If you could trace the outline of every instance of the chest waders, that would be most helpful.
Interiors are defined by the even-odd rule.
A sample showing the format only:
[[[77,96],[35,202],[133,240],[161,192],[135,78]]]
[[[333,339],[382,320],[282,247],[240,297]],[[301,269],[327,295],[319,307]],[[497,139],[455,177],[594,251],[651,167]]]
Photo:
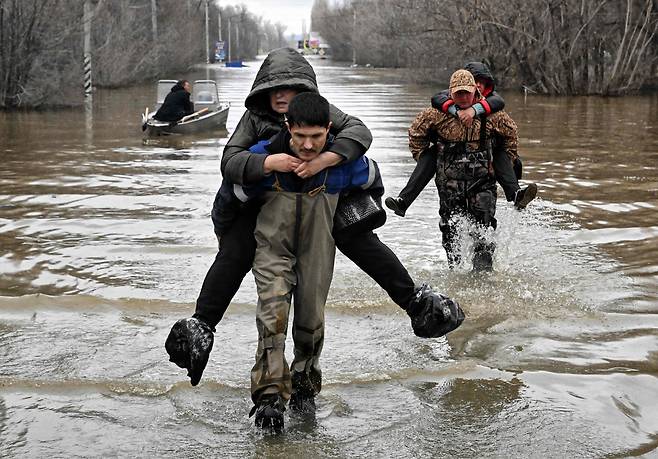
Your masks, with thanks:
[[[292,393],[299,390],[313,396],[321,390],[321,372],[319,362],[324,336],[324,309],[333,273],[335,253],[335,244],[331,234],[338,195],[325,193],[322,185],[307,193],[276,191],[267,192],[257,220],[255,235],[257,246],[253,269],[258,295],[256,320],[259,337],[255,364],[251,371],[251,391],[254,404],[258,405],[263,396],[278,395],[285,401],[289,400]],[[293,328],[294,360],[289,368],[286,361],[284,351],[291,300],[294,308]]]
[[[439,226],[442,233],[442,242],[447,254],[449,266],[453,267],[460,262],[459,249],[456,245],[456,226],[455,217],[462,216],[476,223],[478,228],[470,234],[475,240],[473,267],[477,270],[488,270],[492,268],[493,254],[495,247],[493,243],[486,243],[481,231],[488,227],[496,228],[495,210],[496,202],[496,186],[492,163],[492,152],[491,139],[487,138],[486,127],[486,118],[480,118],[479,142],[476,150],[468,146],[468,131],[464,141],[445,143],[443,153],[438,156],[436,181],[440,200],[440,221]]]

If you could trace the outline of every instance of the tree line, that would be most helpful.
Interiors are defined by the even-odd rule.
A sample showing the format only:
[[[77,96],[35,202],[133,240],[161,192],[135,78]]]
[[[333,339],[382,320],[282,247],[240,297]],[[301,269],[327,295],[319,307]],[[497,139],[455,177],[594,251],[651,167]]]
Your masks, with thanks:
[[[125,86],[140,81],[153,80],[187,70],[192,65],[206,61],[205,24],[206,0],[93,0],[91,26],[92,81],[94,86],[103,87]],[[83,100],[83,12],[84,0],[0,0],[0,109],[79,105]],[[261,51],[286,45],[285,26],[265,21],[242,6],[219,6],[209,1],[209,50],[212,57],[215,42],[219,40],[220,27],[224,42],[229,42],[229,28],[233,59],[253,59]]]
[[[658,0],[348,0],[342,1],[314,0],[312,12],[312,26],[330,45],[335,58],[362,64],[413,69],[414,78],[428,81],[445,82],[452,71],[467,61],[483,61],[489,65],[500,84],[509,87],[524,87],[527,91],[559,95],[592,94],[613,95],[633,92],[658,79]]]

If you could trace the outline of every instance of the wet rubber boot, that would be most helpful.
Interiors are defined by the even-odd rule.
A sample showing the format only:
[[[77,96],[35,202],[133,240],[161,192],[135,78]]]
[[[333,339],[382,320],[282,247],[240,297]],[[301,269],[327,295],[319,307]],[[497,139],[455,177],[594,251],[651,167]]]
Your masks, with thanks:
[[[493,259],[492,254],[486,251],[480,251],[475,254],[473,258],[473,271],[478,272],[493,272]]]
[[[442,245],[445,249],[449,268],[453,269],[459,265],[461,261],[461,257],[456,242],[456,232],[454,224],[450,224],[442,217],[439,222],[439,228],[442,234]]]
[[[517,190],[514,200],[514,205],[518,210],[522,210],[536,197],[538,189],[536,184],[532,183],[525,188]]]
[[[291,411],[301,414],[314,414],[316,410],[315,399],[315,391],[309,377],[305,373],[299,372],[293,372],[292,377],[292,394],[288,405]]]
[[[423,284],[421,287],[417,288],[416,293],[406,310],[411,320],[412,327],[416,336],[427,338],[433,338],[442,336],[458,328],[464,320],[465,316],[459,304],[450,298],[442,294],[434,293],[429,285]]]
[[[289,406],[290,410],[294,412],[299,414],[310,415],[315,414],[316,410],[315,399],[314,395],[306,393],[300,392],[292,392],[291,398],[289,402]]]
[[[450,251],[446,251],[448,264],[449,269],[454,269],[460,264],[461,260],[461,255],[451,250]]]
[[[209,355],[212,349],[214,339],[213,334],[214,329],[203,321],[196,318],[179,319],[173,326],[165,342],[165,347],[170,357],[170,361],[180,367],[188,370],[187,374],[190,380],[192,386],[196,386],[199,382],[209,359]]]
[[[407,206],[402,198],[398,197],[394,198],[395,197],[387,197],[385,200],[385,204],[389,209],[393,210],[395,214],[399,216],[404,217],[406,212]]]
[[[489,243],[479,240],[475,242],[473,261],[473,272],[493,272],[493,256],[495,249],[495,243],[491,242]]]
[[[280,433],[284,427],[284,421],[283,414],[285,410],[285,401],[278,395],[266,395],[261,398],[258,404],[253,407],[249,415],[251,418],[255,413],[255,426],[265,430],[270,430],[275,433]]]

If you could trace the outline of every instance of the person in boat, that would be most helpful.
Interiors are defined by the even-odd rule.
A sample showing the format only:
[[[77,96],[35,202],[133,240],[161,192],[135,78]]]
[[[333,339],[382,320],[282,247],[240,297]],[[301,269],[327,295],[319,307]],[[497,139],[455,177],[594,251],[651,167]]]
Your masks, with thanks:
[[[159,121],[170,122],[175,122],[190,114],[194,113],[194,105],[190,98],[192,89],[191,84],[186,80],[179,80],[171,89],[170,93],[166,96],[162,106],[158,109],[153,118]]]
[[[255,423],[259,428],[283,429],[283,412],[288,401],[291,410],[302,413],[315,413],[315,396],[320,392],[322,376],[319,361],[324,339],[324,310],[333,273],[335,242],[332,236],[333,222],[339,194],[347,190],[365,190],[381,199],[383,187],[378,167],[374,161],[362,156],[353,161],[339,163],[316,174],[301,178],[294,172],[273,172],[252,185],[234,187],[241,200],[259,199],[262,203],[255,227],[256,250],[252,268],[256,282],[258,295],[256,320],[259,338],[255,364],[251,372],[251,394],[254,405]],[[324,151],[331,151],[333,138],[329,133],[331,124],[329,104],[325,98],[314,92],[304,92],[295,96],[288,106],[286,127],[269,140],[258,142],[249,152],[266,156],[283,153],[303,161],[311,161]],[[289,368],[285,358],[285,345],[289,314],[292,298],[294,302],[293,329],[294,359]]]
[[[463,67],[474,76],[481,97],[479,101],[465,109],[460,108],[450,96],[450,91],[446,89],[434,95],[431,99],[432,107],[456,118],[469,129],[476,117],[485,117],[504,109],[505,105],[504,99],[495,91],[495,80],[487,65],[480,62],[469,62]],[[528,184],[525,188],[521,188],[518,181],[521,177],[522,164],[518,154],[510,160],[508,154],[494,140],[493,159],[493,167],[496,179],[503,189],[507,200],[514,203],[515,207],[520,210],[525,208],[537,195],[537,186],[533,183]],[[397,197],[387,197],[385,203],[395,214],[404,217],[407,210],[420,193],[436,174],[437,149],[441,148],[441,144],[435,144],[413,157],[418,162],[407,183]]]
[[[193,317],[176,321],[167,339],[166,347],[172,361],[182,368],[186,368],[192,385],[198,384],[206,365],[213,342],[213,333],[246,275],[252,269],[256,245],[254,231],[260,206],[258,201],[236,202],[226,198],[235,187],[256,182],[275,172],[286,173],[293,172],[301,179],[307,179],[336,164],[353,162],[362,156],[370,145],[372,138],[369,130],[358,118],[345,114],[330,103],[330,134],[334,136],[331,147],[308,162],[284,152],[258,155],[248,149],[261,140],[269,139],[283,128],[290,100],[299,93],[308,92],[319,93],[315,73],[307,60],[292,48],[282,48],[270,52],[259,69],[251,90],[245,101],[246,110],[224,150],[222,161],[223,180],[214,202],[211,216],[219,244],[219,250],[204,280]],[[455,302],[446,296],[436,293],[427,285],[416,285],[406,269],[394,253],[370,230],[335,238],[338,249],[354,262],[386,291],[393,301],[406,311],[410,317],[414,333],[420,336],[440,336],[459,326],[463,317]]]
[[[439,227],[442,234],[442,243],[447,254],[449,266],[453,267],[461,261],[456,238],[460,217],[468,219],[475,224],[476,230],[471,232],[475,240],[473,263],[473,270],[493,270],[493,256],[496,245],[485,235],[488,229],[495,230],[497,223],[495,216],[497,191],[493,167],[493,151],[492,140],[496,140],[511,162],[517,156],[518,138],[516,124],[503,109],[486,117],[478,117],[473,120],[471,127],[467,127],[460,119],[432,108],[428,108],[417,115],[409,130],[409,147],[413,156],[417,157],[435,143],[440,143],[443,147],[437,150],[438,157],[436,181],[440,200],[440,220]],[[466,110],[483,100],[474,77],[468,70],[460,69],[453,73],[450,80],[450,96],[460,110]]]

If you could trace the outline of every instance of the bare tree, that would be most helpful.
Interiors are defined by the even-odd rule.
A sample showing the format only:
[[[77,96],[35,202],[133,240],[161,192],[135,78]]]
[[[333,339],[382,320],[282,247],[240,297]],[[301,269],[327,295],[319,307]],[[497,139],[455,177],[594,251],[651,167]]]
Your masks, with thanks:
[[[268,52],[270,50],[282,47],[287,44],[284,35],[286,28],[287,27],[278,22],[273,24],[269,21],[265,21],[262,25],[264,41],[259,45],[260,51]]]
[[[0,108],[11,108],[27,105],[39,105],[51,101],[58,105],[68,105],[67,100],[71,95],[72,87],[81,82],[81,76],[71,69],[76,67],[77,56],[71,51],[79,37],[78,27],[82,13],[81,2],[79,11],[72,11],[64,0],[0,0]],[[61,17],[63,24],[52,24],[52,17]]]
[[[334,49],[334,57],[347,60],[354,54],[358,63],[371,63],[375,65],[412,68],[414,76],[431,79],[444,78],[446,72],[474,59],[486,61],[503,84],[524,86],[538,92],[552,94],[617,94],[637,90],[654,73],[658,60],[657,32],[658,28],[658,0],[507,0],[503,2],[491,0],[353,0],[331,5],[325,0],[316,0],[313,9],[314,25]]]
[[[83,0],[0,0],[0,109],[82,104],[82,30]],[[156,0],[114,0],[110,1],[94,0],[94,20],[92,26],[93,81],[96,86],[114,87],[184,71],[194,64],[205,60],[205,0]],[[261,20],[243,7],[229,7],[221,8],[222,28],[227,31],[229,17],[234,16],[238,24],[240,46],[237,52],[243,58],[255,57],[263,30]],[[218,30],[217,21],[221,10],[213,2],[210,6],[210,17],[214,23],[211,30]],[[284,28],[278,23],[276,33],[273,37],[280,46]]]

